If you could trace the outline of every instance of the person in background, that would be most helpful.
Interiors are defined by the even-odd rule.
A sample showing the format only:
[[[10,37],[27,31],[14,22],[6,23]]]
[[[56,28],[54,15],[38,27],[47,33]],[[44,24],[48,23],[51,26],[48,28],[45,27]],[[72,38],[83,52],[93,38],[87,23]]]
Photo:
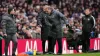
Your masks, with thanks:
[[[43,6],[43,11],[38,10],[40,11],[38,12],[39,14],[37,18],[38,24],[39,27],[40,25],[41,29],[41,34],[42,46],[43,54],[45,54],[49,51],[46,52],[45,49],[45,45],[46,39],[47,41],[50,33],[50,29],[51,25],[48,20],[48,14],[46,12],[48,6],[46,5]],[[36,9],[42,9],[40,8],[36,7],[38,8]]]
[[[89,51],[90,43],[90,38],[91,32],[95,26],[95,20],[93,16],[91,14],[91,9],[90,8],[86,8],[84,12],[85,12],[85,16],[82,17],[82,52],[88,52]]]
[[[8,47],[11,40],[12,40],[14,44],[12,54],[12,56],[17,56],[15,54],[17,46],[17,38],[16,34],[17,30],[16,24],[14,16],[16,14],[14,10],[12,5],[9,5],[8,8],[7,12],[9,13],[5,13],[2,17],[2,20],[1,25],[2,23],[3,34],[5,41],[5,49],[4,47],[5,51],[5,56],[9,56],[8,53]]]
[[[49,50],[48,51],[52,54],[54,54],[54,47],[57,39],[58,43],[58,47],[59,47],[57,55],[61,55],[62,53],[62,39],[63,35],[62,28],[61,24],[62,26],[62,21],[61,20],[65,21],[64,22],[64,24],[66,24],[65,19],[66,21],[66,17],[60,12],[51,8],[49,5],[46,11],[48,14],[48,19],[49,21],[52,25],[50,29],[50,37],[48,39],[49,44],[48,42],[49,46],[48,44],[49,47],[48,48]]]

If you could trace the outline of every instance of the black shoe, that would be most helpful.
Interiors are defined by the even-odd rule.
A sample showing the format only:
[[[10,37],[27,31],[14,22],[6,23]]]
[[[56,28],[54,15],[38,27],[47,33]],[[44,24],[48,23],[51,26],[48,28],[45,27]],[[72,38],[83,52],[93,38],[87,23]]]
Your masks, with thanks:
[[[87,53],[87,51],[82,51],[83,53]]]
[[[53,54],[53,52],[48,52],[48,54]]]
[[[62,53],[57,53],[57,55],[62,55]]]
[[[43,54],[48,54],[48,52],[43,52]]]
[[[17,56],[14,54],[12,54],[12,56]]]

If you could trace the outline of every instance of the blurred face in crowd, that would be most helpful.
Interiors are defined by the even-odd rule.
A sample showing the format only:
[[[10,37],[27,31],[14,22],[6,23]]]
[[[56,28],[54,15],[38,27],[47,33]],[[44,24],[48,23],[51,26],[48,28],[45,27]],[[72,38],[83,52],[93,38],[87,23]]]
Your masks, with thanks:
[[[1,10],[3,14],[7,12],[7,8],[2,8]]]
[[[20,19],[21,17],[21,15],[19,13],[17,16],[17,19]]]
[[[25,2],[24,7],[27,8],[28,4],[27,6],[27,2],[26,4]]]
[[[2,9],[5,11],[7,11],[7,8]]]
[[[86,15],[89,15],[91,13],[90,9],[86,9],[85,12]]]
[[[48,11],[48,5],[44,5],[46,6],[43,6],[43,11],[46,12]]]
[[[0,8],[0,11],[3,11],[3,8]]]
[[[36,6],[36,12],[40,11],[40,6]]]

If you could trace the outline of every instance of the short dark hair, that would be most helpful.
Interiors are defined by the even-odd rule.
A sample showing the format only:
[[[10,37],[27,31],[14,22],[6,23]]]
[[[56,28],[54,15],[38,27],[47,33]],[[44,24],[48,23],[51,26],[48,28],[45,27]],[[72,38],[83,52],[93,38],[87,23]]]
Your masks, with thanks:
[[[8,13],[10,13],[13,9],[13,5],[9,5],[8,8]]]
[[[85,10],[88,9],[91,11],[92,11],[92,8],[90,7],[86,8],[85,9]]]

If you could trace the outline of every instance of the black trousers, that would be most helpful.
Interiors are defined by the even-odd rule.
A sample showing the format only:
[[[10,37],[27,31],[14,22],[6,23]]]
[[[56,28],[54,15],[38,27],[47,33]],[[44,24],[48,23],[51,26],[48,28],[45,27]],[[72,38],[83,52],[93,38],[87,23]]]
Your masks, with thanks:
[[[90,34],[92,33],[83,31],[82,36],[82,52],[86,52],[89,51],[90,43]]]
[[[17,38],[16,34],[7,34],[7,37],[5,39],[5,56],[8,56],[8,47],[11,40],[12,40],[12,41],[14,44],[12,54],[15,54],[17,46]]]
[[[48,51],[47,52],[51,53],[52,52],[53,54],[54,50],[55,42],[56,42],[55,38],[49,36],[48,39]],[[45,50],[45,46],[46,40],[42,40],[42,48],[44,55],[46,53]]]
[[[58,53],[62,53],[62,38],[56,38],[56,39],[58,43]],[[56,42],[55,41],[55,43],[56,43]]]
[[[45,44],[46,40],[42,40],[42,46],[43,54],[47,53],[45,51]]]
[[[62,53],[62,38],[55,38],[53,37],[49,38],[51,37],[48,38],[49,44],[48,42],[49,46],[48,44],[48,50],[49,52],[53,52],[54,54],[54,48],[56,43],[56,39],[58,43],[58,53]]]
[[[48,40],[48,52],[50,53],[54,53],[54,49],[56,41],[57,40],[53,37],[50,37],[49,35]]]

